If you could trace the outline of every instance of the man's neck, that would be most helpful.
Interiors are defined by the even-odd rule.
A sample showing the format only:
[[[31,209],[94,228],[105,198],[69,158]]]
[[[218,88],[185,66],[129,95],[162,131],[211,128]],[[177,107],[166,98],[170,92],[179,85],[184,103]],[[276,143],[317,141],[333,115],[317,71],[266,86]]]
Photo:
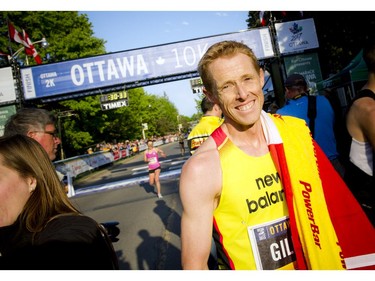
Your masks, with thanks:
[[[291,99],[296,100],[302,97],[303,96],[305,95],[303,94],[299,94],[295,96]]]

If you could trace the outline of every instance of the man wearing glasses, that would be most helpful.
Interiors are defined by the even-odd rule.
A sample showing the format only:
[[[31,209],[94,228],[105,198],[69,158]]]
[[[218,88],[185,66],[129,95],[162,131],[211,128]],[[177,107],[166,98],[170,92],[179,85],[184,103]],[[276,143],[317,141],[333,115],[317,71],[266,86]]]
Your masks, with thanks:
[[[16,114],[12,115],[7,121],[4,130],[4,136],[19,134],[25,135],[30,137],[34,139],[40,143],[47,153],[51,161],[55,160],[58,147],[61,142],[60,138],[58,137],[58,133],[55,126],[56,120],[53,114],[45,109],[35,108],[23,108],[18,110]],[[56,171],[61,181],[63,180],[64,177],[65,176],[58,171]]]
[[[18,134],[26,135],[34,139],[39,142],[46,151],[51,161],[55,160],[58,146],[61,142],[58,135],[55,125],[55,118],[52,113],[44,109],[36,108],[22,108],[15,114],[8,119],[4,129],[4,136]]]

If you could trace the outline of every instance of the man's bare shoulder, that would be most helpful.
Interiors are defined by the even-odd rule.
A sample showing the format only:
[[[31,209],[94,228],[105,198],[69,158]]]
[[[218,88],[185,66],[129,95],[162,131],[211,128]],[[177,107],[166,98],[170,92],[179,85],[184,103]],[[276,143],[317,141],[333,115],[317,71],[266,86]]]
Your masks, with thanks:
[[[375,147],[375,129],[373,120],[375,120],[375,100],[370,97],[364,97],[354,101],[352,105],[349,110],[347,117],[347,127],[349,132],[352,137],[358,141],[369,142]]]
[[[363,109],[370,110],[375,108],[375,99],[367,96],[360,98],[354,101],[353,105],[354,107]]]
[[[219,156],[216,144],[212,137],[209,137],[195,152],[185,163],[183,168],[183,172],[186,170],[190,170],[190,172],[200,174],[202,170],[206,172],[211,170],[217,168],[219,164]]]
[[[180,184],[180,194],[183,199],[189,198],[189,194],[200,194],[200,200],[207,200],[209,197],[213,200],[219,196],[221,191],[221,180],[222,176],[221,171],[221,167],[219,155],[215,142],[210,136],[184,164],[181,171]]]
[[[359,118],[364,121],[367,120],[373,120],[372,118],[374,117],[375,111],[375,100],[369,97],[364,97],[354,101],[354,102],[349,111],[349,116],[356,116],[356,118]]]

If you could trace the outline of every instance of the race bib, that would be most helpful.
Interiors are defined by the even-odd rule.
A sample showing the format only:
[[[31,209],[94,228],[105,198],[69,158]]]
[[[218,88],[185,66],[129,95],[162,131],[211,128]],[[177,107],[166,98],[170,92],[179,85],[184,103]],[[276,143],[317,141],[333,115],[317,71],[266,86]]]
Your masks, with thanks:
[[[293,263],[296,259],[290,235],[289,222],[289,218],[285,216],[279,219],[253,226],[248,226],[248,232],[251,243],[255,261],[258,270],[272,270],[279,269],[290,264],[292,266],[287,268],[293,269]]]
[[[149,160],[149,164],[153,164],[157,163],[157,161],[156,157],[151,157]]]

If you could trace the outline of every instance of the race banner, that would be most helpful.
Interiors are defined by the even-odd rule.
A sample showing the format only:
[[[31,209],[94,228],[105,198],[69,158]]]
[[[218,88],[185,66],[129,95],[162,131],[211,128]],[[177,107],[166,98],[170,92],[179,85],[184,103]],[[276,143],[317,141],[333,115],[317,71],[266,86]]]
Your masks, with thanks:
[[[241,32],[232,33],[180,42],[132,50],[73,60],[22,68],[21,75],[25,100],[55,96],[74,93],[80,93],[96,89],[101,89],[118,85],[123,85],[164,77],[176,76],[180,74],[197,72],[197,65],[201,57],[212,44],[225,40],[233,40],[243,42],[252,48],[258,59],[263,59],[274,56],[271,38],[268,28],[260,28]]]

